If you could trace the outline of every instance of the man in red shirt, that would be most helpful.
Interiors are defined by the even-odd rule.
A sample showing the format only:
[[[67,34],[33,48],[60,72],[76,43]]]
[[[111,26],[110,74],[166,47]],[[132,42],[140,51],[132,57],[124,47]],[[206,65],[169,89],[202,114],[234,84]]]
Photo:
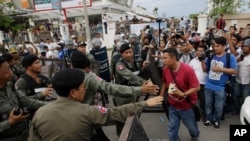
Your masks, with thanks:
[[[165,66],[163,70],[162,79],[162,87],[160,95],[162,96],[169,97],[167,98],[169,105],[168,110],[169,118],[168,133],[170,141],[178,141],[178,132],[180,125],[180,118],[188,129],[191,136],[192,141],[198,140],[199,134],[198,126],[197,125],[194,112],[192,108],[197,102],[197,92],[200,88],[199,82],[197,78],[193,69],[189,65],[182,63],[178,61],[178,54],[176,48],[169,48],[163,51],[163,62]]]
[[[223,14],[220,14],[220,16],[216,23],[216,26],[218,30],[224,29],[225,27],[225,20],[223,18]]]

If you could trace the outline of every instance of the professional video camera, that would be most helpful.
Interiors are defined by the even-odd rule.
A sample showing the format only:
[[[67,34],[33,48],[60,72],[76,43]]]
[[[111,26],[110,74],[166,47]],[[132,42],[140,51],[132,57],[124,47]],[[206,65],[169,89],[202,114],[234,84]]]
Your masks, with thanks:
[[[213,50],[208,49],[204,52],[206,53],[200,54],[202,55],[198,57],[198,60],[201,61],[205,60],[206,58],[211,59],[211,58],[214,54]]]

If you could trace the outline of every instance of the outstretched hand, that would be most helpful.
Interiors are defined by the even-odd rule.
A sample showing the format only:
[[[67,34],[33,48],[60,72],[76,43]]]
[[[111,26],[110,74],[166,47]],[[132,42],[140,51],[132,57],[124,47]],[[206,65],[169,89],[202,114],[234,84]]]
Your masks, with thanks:
[[[159,91],[159,87],[158,86],[153,84],[152,82],[148,80],[149,81],[144,82],[144,83],[141,88],[142,93],[144,93],[157,94]]]
[[[147,106],[149,107],[158,106],[156,105],[161,105],[163,100],[165,99],[161,96],[155,96],[157,97],[150,98],[145,102],[147,102]]]

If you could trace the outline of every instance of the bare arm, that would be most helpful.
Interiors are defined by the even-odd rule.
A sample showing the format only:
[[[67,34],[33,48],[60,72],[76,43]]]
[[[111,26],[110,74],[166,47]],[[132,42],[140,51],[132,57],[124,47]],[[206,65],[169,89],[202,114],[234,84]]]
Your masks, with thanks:
[[[164,94],[166,90],[166,86],[165,82],[162,82],[162,87],[160,92],[160,96],[164,96]]]

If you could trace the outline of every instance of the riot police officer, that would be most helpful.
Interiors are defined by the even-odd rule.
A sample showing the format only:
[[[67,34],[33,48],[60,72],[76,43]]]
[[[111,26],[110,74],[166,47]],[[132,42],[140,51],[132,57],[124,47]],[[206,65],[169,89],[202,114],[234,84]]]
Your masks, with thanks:
[[[27,111],[25,111],[26,108],[33,109],[37,109],[42,106],[46,104],[48,102],[44,102],[29,98],[21,93],[16,92],[15,89],[14,85],[10,83],[8,83],[11,79],[12,73],[9,65],[5,59],[1,55],[0,60],[0,112],[0,123],[1,121],[4,125],[3,126],[4,130],[0,133],[0,140],[3,141],[26,141],[27,139],[28,124],[27,119],[29,115],[28,115]],[[18,118],[20,118],[20,119],[14,122],[6,122],[9,118],[9,116],[12,117],[12,112],[11,112],[15,107],[16,111],[14,114],[22,116]],[[19,109],[23,109],[24,110],[19,110]],[[24,111],[26,112],[21,112]]]
[[[135,58],[133,54],[133,49],[129,43],[124,43],[126,44],[121,45],[120,50],[121,59],[116,63],[115,68],[115,83],[117,84],[129,86],[141,86],[146,80],[140,77],[144,71],[149,62],[145,61],[144,61],[142,66],[141,68],[135,60]],[[114,97],[113,100],[115,105],[118,106],[130,103],[136,101],[136,96],[132,96],[128,97]],[[121,131],[123,127],[123,123],[119,123],[118,125],[117,123],[117,135],[120,135]]]

